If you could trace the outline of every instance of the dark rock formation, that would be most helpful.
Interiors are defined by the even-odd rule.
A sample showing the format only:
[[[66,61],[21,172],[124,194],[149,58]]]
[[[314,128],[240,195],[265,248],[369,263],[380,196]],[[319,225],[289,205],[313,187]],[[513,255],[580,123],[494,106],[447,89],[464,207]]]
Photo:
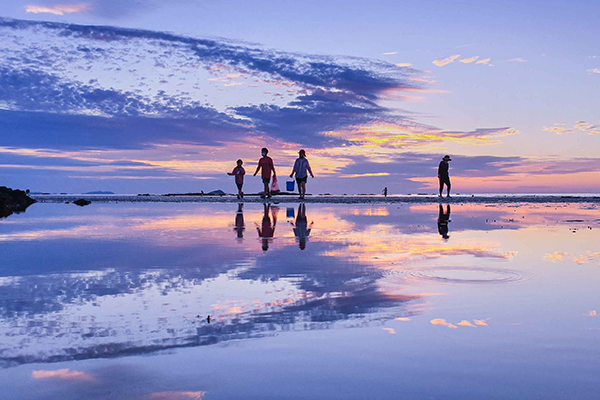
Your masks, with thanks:
[[[91,201],[83,199],[79,199],[73,202],[73,204],[77,204],[75,205],[82,207],[91,204]]]
[[[14,212],[23,212],[32,204],[36,201],[29,197],[25,191],[19,190],[15,190],[8,188],[4,186],[0,186],[0,217],[6,217],[10,215]]]

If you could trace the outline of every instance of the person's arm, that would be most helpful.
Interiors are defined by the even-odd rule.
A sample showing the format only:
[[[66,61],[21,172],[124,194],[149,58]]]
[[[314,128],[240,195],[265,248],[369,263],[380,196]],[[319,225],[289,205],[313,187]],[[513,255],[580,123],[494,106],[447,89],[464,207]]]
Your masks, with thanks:
[[[438,167],[438,175],[437,173],[438,179],[441,175],[441,164],[442,166],[441,162]]]
[[[230,173],[226,173],[231,176],[238,174],[236,172],[236,168],[234,168],[234,170]]]
[[[296,172],[298,161],[299,160],[296,160],[293,167],[292,171],[290,175],[290,178],[293,178],[293,176]]]
[[[314,177],[314,175],[310,166],[310,164],[307,159],[307,169],[313,179]]]
[[[259,171],[261,167],[260,160],[257,167],[257,168],[254,174],[252,175],[255,176],[256,176]]]
[[[273,173],[273,176],[276,177],[276,173],[273,162],[271,162],[271,169]]]

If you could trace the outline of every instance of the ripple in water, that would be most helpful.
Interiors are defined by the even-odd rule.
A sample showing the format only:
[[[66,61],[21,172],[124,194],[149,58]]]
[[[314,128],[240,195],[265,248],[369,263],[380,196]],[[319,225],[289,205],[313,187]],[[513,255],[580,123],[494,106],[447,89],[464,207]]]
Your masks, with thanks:
[[[460,284],[512,283],[524,280],[526,277],[522,272],[506,269],[474,267],[431,267],[429,268],[423,268],[398,271],[390,271],[391,275],[400,276],[405,279],[411,280],[430,281],[439,283]]]

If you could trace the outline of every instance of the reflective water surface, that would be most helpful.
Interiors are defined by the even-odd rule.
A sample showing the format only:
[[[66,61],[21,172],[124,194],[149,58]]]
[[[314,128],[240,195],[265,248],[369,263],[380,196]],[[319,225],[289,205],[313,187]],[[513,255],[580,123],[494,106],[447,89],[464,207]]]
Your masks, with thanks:
[[[544,205],[456,204],[295,205],[159,203],[123,204],[93,204],[84,208],[63,204],[35,204],[25,212],[0,220],[0,399],[232,399],[316,399],[426,399],[482,398],[489,399],[594,399],[600,370],[600,294],[600,213],[597,204]]]

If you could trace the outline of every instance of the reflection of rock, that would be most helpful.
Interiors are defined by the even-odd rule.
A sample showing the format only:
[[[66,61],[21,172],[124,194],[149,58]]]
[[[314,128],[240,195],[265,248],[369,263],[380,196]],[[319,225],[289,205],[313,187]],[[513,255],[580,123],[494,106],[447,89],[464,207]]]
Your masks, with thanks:
[[[25,191],[19,190],[15,190],[2,186],[0,189],[0,217],[6,217],[10,215],[14,212],[23,212],[32,204],[36,202],[29,197]]]
[[[91,201],[83,199],[79,199],[73,202],[73,203],[77,205],[82,207],[87,205],[91,204]]]

